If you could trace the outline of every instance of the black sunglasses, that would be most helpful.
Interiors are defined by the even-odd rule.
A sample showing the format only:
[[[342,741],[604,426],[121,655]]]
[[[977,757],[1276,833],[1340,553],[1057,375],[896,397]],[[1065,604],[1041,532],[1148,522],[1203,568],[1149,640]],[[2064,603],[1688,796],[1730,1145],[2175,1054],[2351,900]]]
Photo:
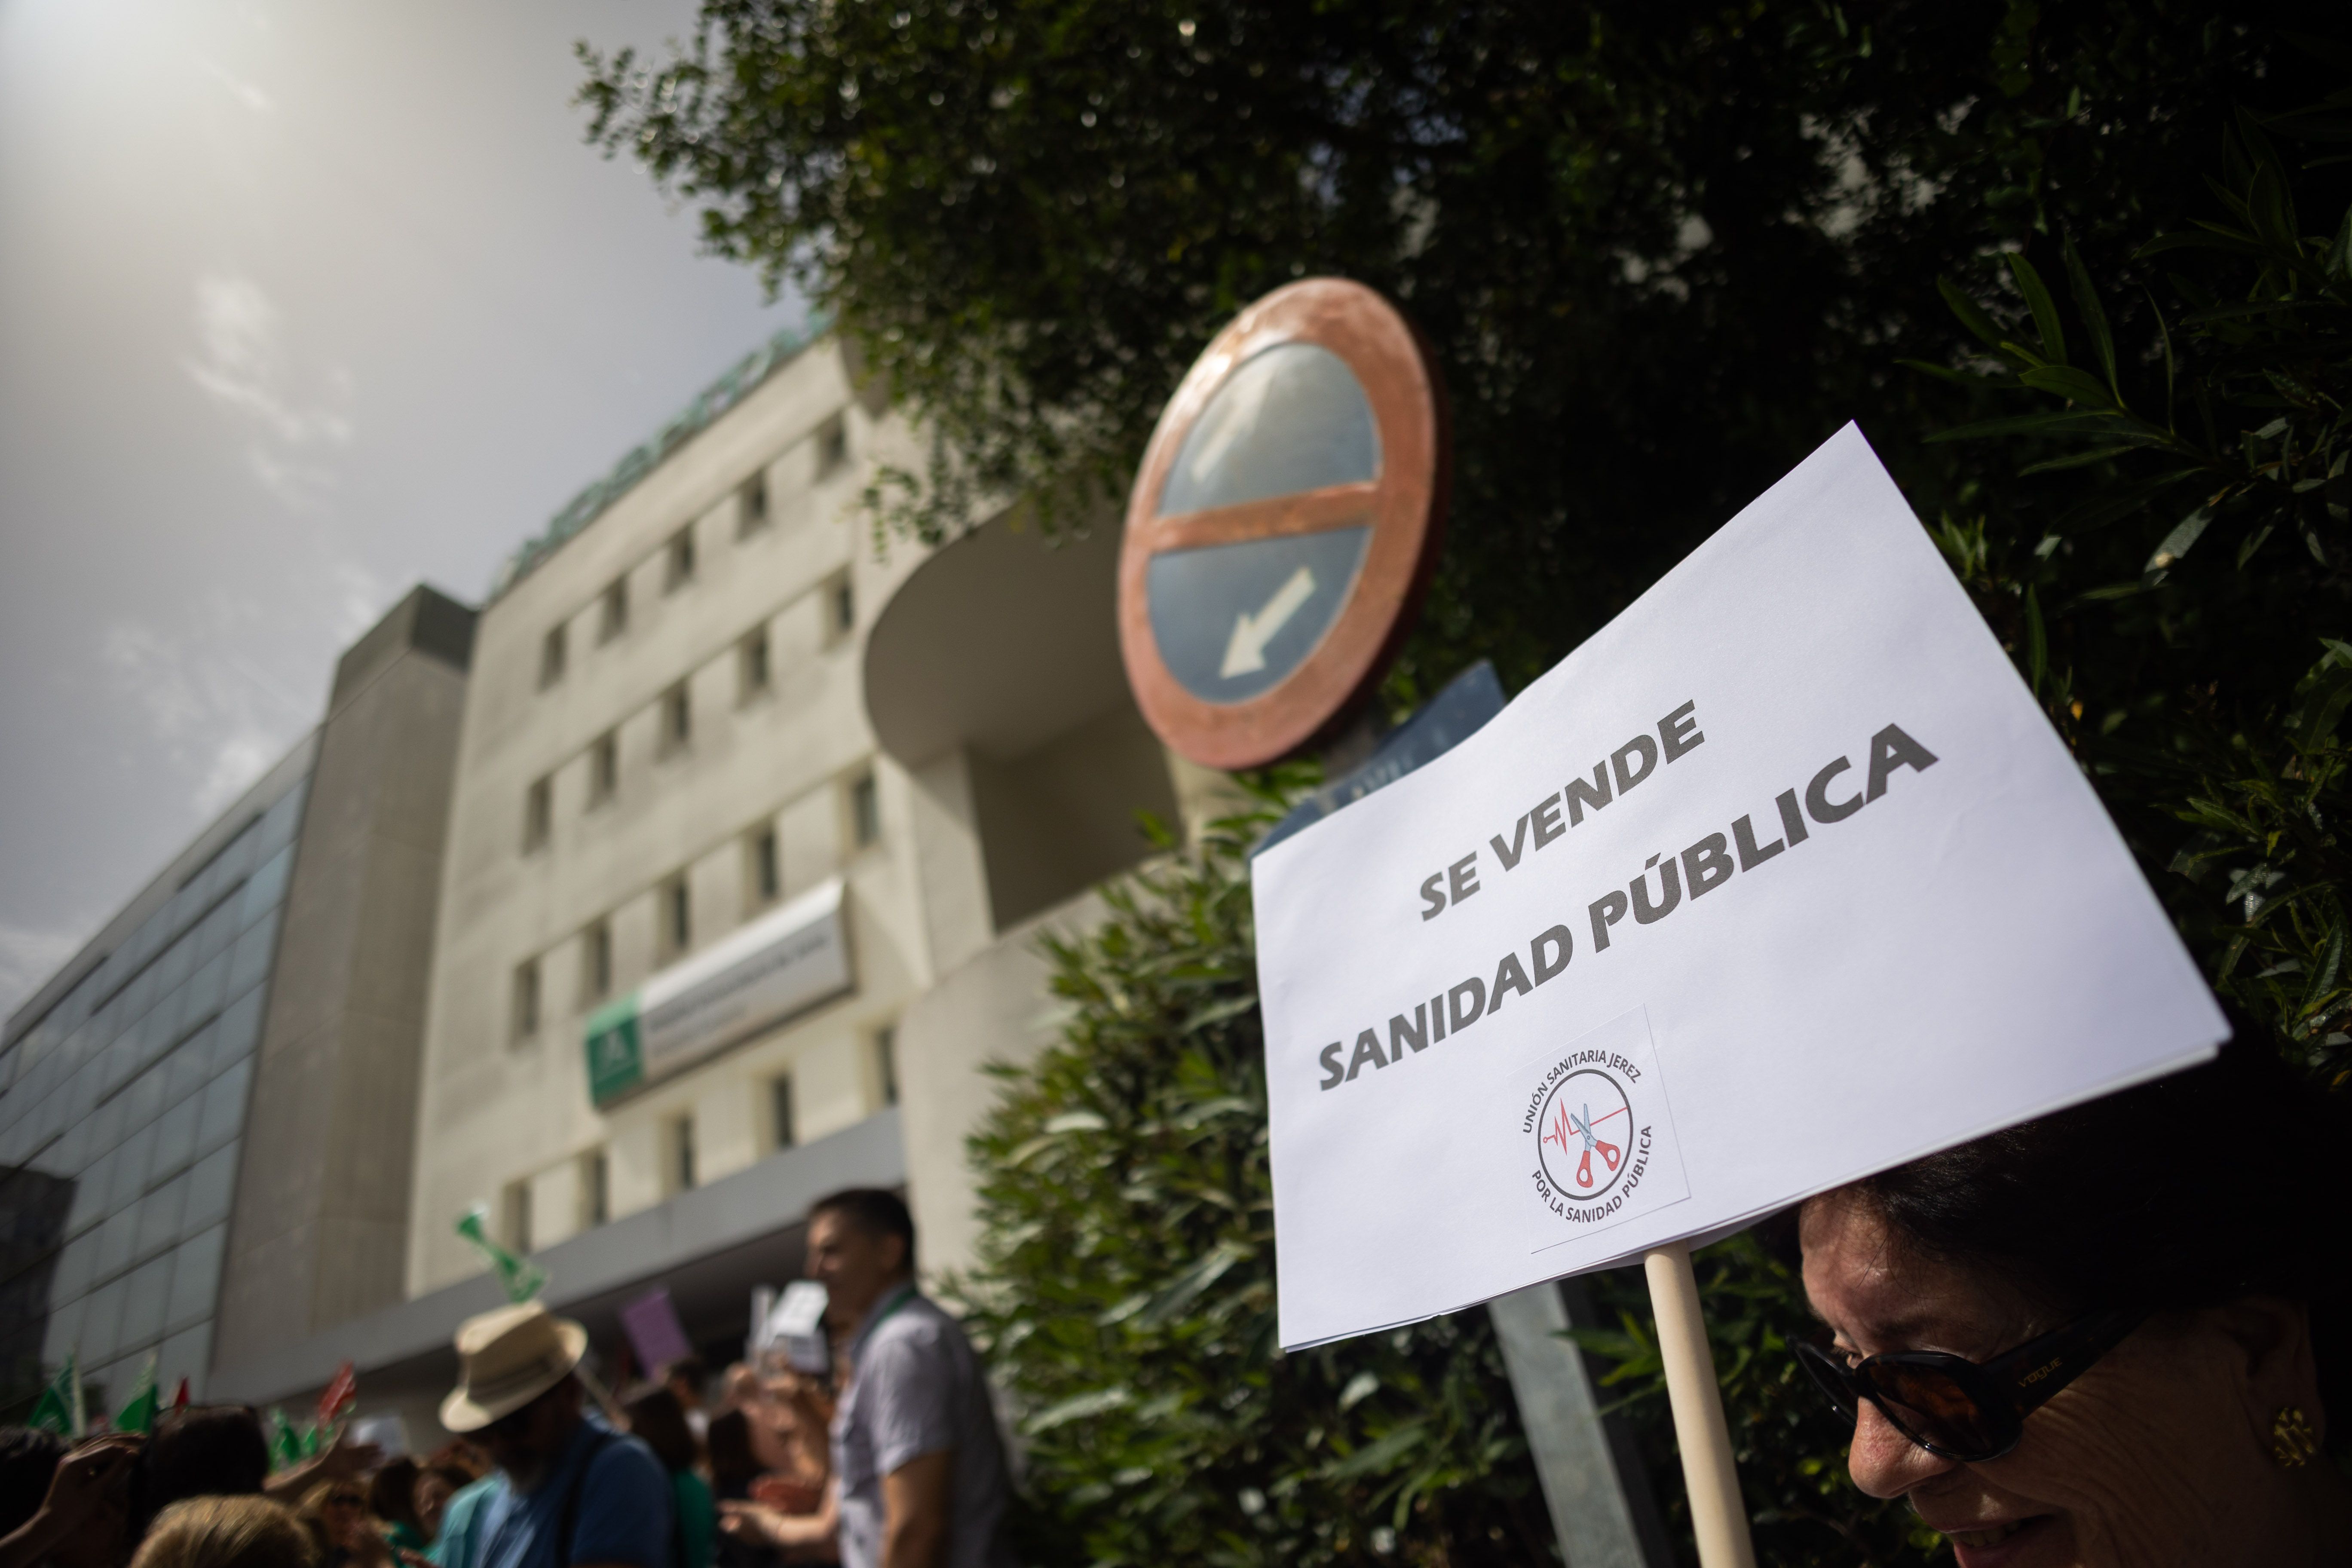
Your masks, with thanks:
[[[1971,1464],[1998,1458],[2015,1449],[2022,1436],[2022,1421],[2126,1337],[2147,1318],[2145,1311],[2115,1310],[2083,1317],[1981,1363],[1938,1352],[1897,1352],[1849,1363],[1841,1352],[1817,1343],[1801,1342],[1796,1347],[1800,1363],[1846,1420],[1856,1420],[1861,1402],[1867,1399],[1908,1440],[1933,1454]]]

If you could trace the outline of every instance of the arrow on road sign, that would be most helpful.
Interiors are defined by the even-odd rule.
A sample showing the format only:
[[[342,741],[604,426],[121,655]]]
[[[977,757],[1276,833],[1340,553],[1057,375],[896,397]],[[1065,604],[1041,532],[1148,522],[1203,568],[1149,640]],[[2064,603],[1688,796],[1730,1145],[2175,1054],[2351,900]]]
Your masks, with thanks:
[[[1317,585],[1310,568],[1299,566],[1256,614],[1239,613],[1219,671],[1224,679],[1265,669],[1265,647],[1297,612],[1312,597]]]

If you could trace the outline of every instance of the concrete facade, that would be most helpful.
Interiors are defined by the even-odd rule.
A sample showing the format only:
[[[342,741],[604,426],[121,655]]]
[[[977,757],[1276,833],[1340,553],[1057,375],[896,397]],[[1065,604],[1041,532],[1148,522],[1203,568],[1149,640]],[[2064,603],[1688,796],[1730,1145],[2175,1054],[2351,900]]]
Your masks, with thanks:
[[[1216,782],[1171,760],[1138,715],[1122,675],[1115,627],[1116,526],[1053,542],[1005,514],[939,550],[877,536],[857,499],[884,468],[921,472],[928,441],[864,386],[839,341],[822,336],[758,352],[520,550],[476,626],[450,787],[415,1092],[400,1302],[333,1321],[358,1297],[310,1295],[308,1331],[284,1304],[277,1334],[239,1341],[216,1371],[221,1389],[254,1402],[300,1400],[351,1358],[369,1408],[397,1408],[422,1443],[453,1365],[446,1341],[462,1317],[493,1303],[484,1260],[454,1226],[478,1207],[499,1238],[547,1268],[549,1304],[582,1318],[607,1356],[621,1348],[615,1309],[634,1292],[666,1283],[696,1342],[722,1354],[746,1330],[751,1287],[796,1278],[808,1201],[847,1184],[903,1187],[917,1211],[927,1272],[969,1262],[975,1223],[962,1142],[991,1097],[982,1063],[1029,1055],[1048,1033],[1034,935],[1100,918],[1086,890],[1150,852],[1138,813],[1179,825],[1204,813]],[[620,1079],[589,1073],[589,1038],[610,1039],[616,1012],[648,1031],[657,1006],[802,896],[838,882],[850,983]],[[306,1200],[277,1194],[251,1233],[254,1289],[287,1277],[271,1250],[362,1248],[392,1228],[380,1182],[361,1195],[356,1172],[396,1169],[404,1152],[374,1127],[381,1147]],[[332,1124],[333,1089],[293,1077],[278,1122]],[[288,1039],[332,1035],[289,1003]],[[381,1289],[378,1275],[341,1270],[346,1292]],[[369,1079],[388,1109],[399,1085]]]
[[[404,1285],[419,1298],[480,1271],[483,1261],[452,1227],[478,1205],[508,1244],[535,1251],[663,1205],[791,1144],[809,1144],[880,1113],[891,1097],[890,1033],[901,1007],[932,975],[934,933],[924,919],[909,781],[876,753],[860,700],[857,656],[872,614],[919,555],[904,549],[878,557],[848,508],[879,460],[918,460],[901,425],[856,398],[844,358],[829,339],[792,357],[511,585],[483,612],[459,754],[431,987]],[[590,1013],[773,906],[835,876],[843,878],[856,985],[851,994],[600,1110],[591,1100],[583,1052]]]
[[[268,997],[228,1243],[214,1357],[230,1364],[401,1300],[425,995],[475,611],[419,587],[340,661],[320,740],[309,809],[289,890],[275,984]]]

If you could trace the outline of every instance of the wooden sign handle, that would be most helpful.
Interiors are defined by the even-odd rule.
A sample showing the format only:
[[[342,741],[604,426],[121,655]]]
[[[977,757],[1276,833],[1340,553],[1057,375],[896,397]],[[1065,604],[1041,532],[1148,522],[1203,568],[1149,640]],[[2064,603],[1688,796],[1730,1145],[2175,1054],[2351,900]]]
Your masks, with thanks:
[[[1644,1265],[1702,1568],[1755,1568],[1756,1559],[1738,1479],[1723,1404],[1706,1334],[1687,1243],[1676,1242],[1645,1253]]]

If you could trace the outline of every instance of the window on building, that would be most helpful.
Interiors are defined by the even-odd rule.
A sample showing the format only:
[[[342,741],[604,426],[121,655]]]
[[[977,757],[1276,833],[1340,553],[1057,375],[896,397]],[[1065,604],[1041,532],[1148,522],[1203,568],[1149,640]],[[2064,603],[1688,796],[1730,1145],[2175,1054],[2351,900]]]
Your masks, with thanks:
[[[671,1180],[674,1192],[692,1191],[698,1185],[695,1119],[690,1112],[675,1118],[670,1126]]]
[[[502,1189],[499,1223],[499,1238],[504,1246],[516,1253],[527,1253],[532,1249],[531,1226],[531,1189],[529,1180],[510,1182]]]
[[[537,1036],[541,1021],[541,970],[539,961],[535,958],[518,965],[513,973],[511,1008],[512,1035],[517,1042],[528,1040]]]
[[[837,414],[822,425],[817,432],[817,479],[828,479],[845,466],[849,458],[849,443],[845,416]]]
[[[589,805],[593,806],[611,800],[617,792],[618,773],[617,731],[608,731],[593,742],[590,751],[590,775]]]
[[[854,846],[860,848],[867,847],[878,842],[881,833],[877,784],[874,774],[869,771],[855,776],[848,784],[848,804]]]
[[[663,941],[667,952],[672,956],[683,952],[690,945],[691,931],[689,887],[685,874],[681,872],[663,884],[659,896]]]
[[[773,826],[757,828],[747,840],[748,884],[751,893],[751,905],[756,908],[773,902],[781,894],[781,855],[778,836]]]
[[[558,625],[546,633],[542,642],[539,680],[542,689],[560,681],[565,672],[567,658],[567,637],[565,626]]]
[[[792,1077],[788,1074],[776,1076],[770,1083],[770,1100],[772,1147],[778,1150],[788,1149],[796,1146],[796,1136]]]
[[[676,532],[669,540],[665,552],[665,591],[674,591],[691,582],[696,572],[696,551],[692,526],[688,524]]]
[[[834,578],[824,589],[825,637],[827,646],[838,643],[853,632],[856,626],[856,604],[852,580],[845,572]]]
[[[627,628],[629,606],[626,577],[614,579],[602,595],[599,627],[599,641],[609,641],[620,636]]]
[[[599,919],[583,932],[583,972],[584,994],[590,1002],[601,1000],[611,994],[613,982],[613,939],[609,919]]]
[[[691,737],[692,716],[689,689],[685,682],[680,682],[663,695],[660,705],[661,746],[665,756],[677,752],[688,746]]]
[[[522,847],[525,853],[539,849],[547,843],[551,830],[552,805],[552,779],[549,775],[533,782],[527,790]]]
[[[770,511],[766,475],[762,472],[755,474],[741,486],[738,497],[738,536],[747,536],[764,527],[769,521]]]
[[[609,1178],[610,1171],[607,1151],[600,1147],[581,1156],[578,1183],[581,1199],[581,1228],[590,1228],[608,1223],[610,1218]]]
[[[897,1105],[899,1098],[899,1083],[898,1065],[896,1058],[896,1025],[886,1025],[877,1029],[872,1038],[878,1086],[884,1105]]]
[[[763,625],[745,637],[739,645],[739,693],[740,700],[748,701],[769,691],[772,684],[771,647],[768,628]]]

